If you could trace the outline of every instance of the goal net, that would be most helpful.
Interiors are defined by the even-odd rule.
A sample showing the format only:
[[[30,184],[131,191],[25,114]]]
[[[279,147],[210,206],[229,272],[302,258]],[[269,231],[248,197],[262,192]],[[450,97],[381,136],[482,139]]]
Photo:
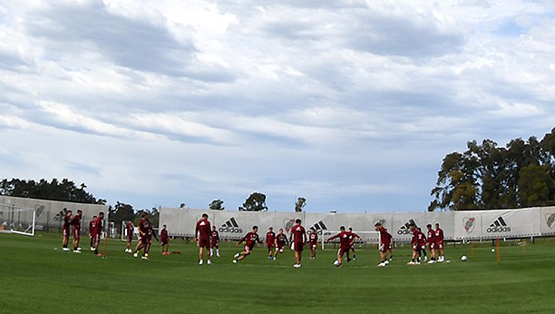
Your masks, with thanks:
[[[0,233],[12,233],[30,236],[34,236],[35,232],[35,221],[36,217],[35,213],[35,209],[18,207],[14,205],[0,204]]]
[[[127,221],[122,221],[121,226],[121,240],[123,241],[127,241],[127,229],[126,224],[127,226]],[[139,234],[138,229],[138,227],[134,226],[133,227],[133,232],[132,230],[134,240],[138,239]]]
[[[355,238],[355,248],[379,248],[380,238],[380,233],[376,231],[358,231],[353,232],[361,238]],[[339,231],[322,230],[320,233],[321,235],[321,243],[323,251],[325,248],[334,249],[339,247],[339,238],[334,239],[328,243],[325,243],[328,239],[339,233]]]

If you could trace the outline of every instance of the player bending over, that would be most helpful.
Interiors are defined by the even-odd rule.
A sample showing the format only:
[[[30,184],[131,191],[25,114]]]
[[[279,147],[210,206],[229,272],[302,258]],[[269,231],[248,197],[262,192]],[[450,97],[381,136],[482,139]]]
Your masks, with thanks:
[[[94,227],[94,232],[93,236],[94,244],[94,252],[96,256],[102,256],[102,254],[98,252],[98,250],[100,243],[101,235],[104,227],[103,224],[104,213],[100,212],[95,220]]]
[[[95,227],[95,223],[97,216],[93,216],[92,219],[89,224],[89,230],[90,246],[90,250],[93,251],[94,251],[94,241],[93,230]]]
[[[411,224],[410,223],[409,228],[413,236],[411,240],[412,254],[412,260],[406,264],[409,265],[413,265],[420,264],[419,260],[420,258],[420,254],[419,237],[420,233],[417,228],[415,224]]]
[[[138,257],[138,253],[142,248],[143,250],[143,254],[142,259],[148,259],[147,246],[149,242],[148,235],[150,227],[150,222],[148,218],[148,214],[147,213],[143,213],[138,225],[139,236],[139,240],[133,255],[133,257],[137,258]]]
[[[435,232],[432,228],[432,224],[427,224],[427,241],[430,252],[431,260],[427,262],[430,263],[435,263],[436,261],[436,241]]]
[[[72,211],[70,210],[69,209],[64,217],[63,229],[62,227],[63,240],[62,245],[63,245],[62,250],[65,251],[69,251],[68,245],[69,241],[70,231],[70,227],[72,219]]]
[[[281,228],[280,227],[279,232],[276,236],[275,241],[275,251],[273,259],[276,260],[279,253],[283,253],[284,252],[284,248],[287,244],[288,246],[288,241],[287,237],[284,233],[283,229]]]
[[[352,239],[352,244],[350,249],[347,253],[347,262],[351,261],[350,260],[349,256],[349,252],[352,251],[353,253],[353,260],[357,260],[356,259],[355,242],[357,238],[361,240],[363,239],[355,233],[352,232],[352,227],[349,227],[348,232],[350,239],[351,241]]]
[[[379,267],[383,267],[388,265],[387,252],[389,248],[391,241],[390,237],[392,236],[387,232],[387,230],[381,225],[380,221],[375,224],[375,230],[379,232],[380,232],[380,245],[379,249],[380,253],[381,261],[378,265]]]
[[[81,249],[79,246],[80,237],[81,233],[81,228],[82,210],[77,210],[77,213],[73,218],[71,222],[73,229],[73,252],[76,253],[81,253]]]
[[[208,214],[204,213],[202,215],[202,219],[197,222],[195,230],[195,239],[198,243],[199,251],[199,265],[203,264],[204,251],[206,250],[207,260],[207,264],[212,264],[210,259],[211,255],[210,250],[211,226],[208,220]]]
[[[311,251],[311,255],[310,259],[315,259],[316,257],[316,252],[318,244],[318,235],[314,227],[311,227],[310,229],[309,240],[309,247]]]
[[[258,228],[257,226],[253,226],[252,231],[246,234],[237,244],[238,245],[239,245],[245,241],[245,245],[243,251],[235,254],[234,256],[233,263],[237,263],[237,262],[242,260],[248,256],[252,251],[253,250],[256,243],[262,243],[257,232],[258,232]]]
[[[296,218],[295,225],[291,229],[291,239],[290,239],[293,244],[294,254],[296,263],[292,266],[299,269],[301,266],[302,255],[303,247],[307,237],[305,228],[301,224],[301,220]]]
[[[125,253],[132,253],[133,251],[131,247],[132,247],[133,234],[134,230],[134,226],[132,221],[128,221],[126,224],[126,246]]]
[[[336,234],[336,235],[329,238],[325,241],[327,243],[336,238],[340,238],[340,247],[338,251],[338,254],[337,261],[333,264],[337,267],[342,267],[343,261],[342,259],[344,254],[346,253],[350,250],[352,245],[354,241],[354,239],[350,238],[350,237],[349,233],[345,231],[345,227],[341,225],[340,229],[340,233]]]
[[[273,227],[269,227],[269,229],[266,235],[266,239],[265,240],[268,251],[268,259],[273,259],[273,253],[275,246],[275,241],[276,235],[274,231],[273,233]]]
[[[435,229],[436,242],[436,246],[438,253],[438,262],[444,262],[444,235],[443,231],[440,227],[439,223],[435,224],[436,231]]]
[[[219,257],[220,257],[219,246],[220,240],[218,231],[216,230],[216,226],[213,226],[211,234],[210,251],[210,255],[212,256],[214,255],[213,250],[215,247],[216,251],[216,256]]]

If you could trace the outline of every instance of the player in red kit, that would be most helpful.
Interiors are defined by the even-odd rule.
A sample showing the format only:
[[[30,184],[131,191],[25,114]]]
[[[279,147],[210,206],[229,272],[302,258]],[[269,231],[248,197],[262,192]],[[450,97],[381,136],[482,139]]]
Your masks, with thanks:
[[[63,239],[63,245],[62,250],[65,251],[69,251],[68,245],[69,241],[70,233],[70,227],[72,219],[72,211],[68,210],[65,215],[64,217],[64,221],[62,229]]]
[[[100,212],[98,216],[95,220],[94,226],[94,233],[93,237],[94,243],[94,251],[95,255],[100,256],[102,256],[102,254],[98,252],[101,236],[103,229],[103,223],[104,213]]]
[[[302,254],[303,248],[307,238],[305,228],[301,224],[301,220],[296,218],[295,224],[291,229],[291,241],[293,244],[293,248],[294,250],[296,263],[292,266],[299,269],[301,266]]]
[[[74,249],[73,252],[76,253],[81,253],[81,249],[79,246],[80,237],[81,233],[81,228],[82,210],[77,210],[77,214],[72,219],[71,223],[73,230],[73,245]]]
[[[276,235],[274,231],[273,233],[273,227],[269,227],[269,229],[266,235],[266,237],[265,241],[268,251],[268,259],[273,259],[273,253],[275,246],[275,241]]]
[[[133,251],[131,247],[132,245],[133,236],[134,230],[134,226],[132,221],[128,221],[125,226],[126,230],[126,239],[127,243],[126,246],[125,253],[132,253]]]
[[[279,232],[276,236],[275,241],[275,253],[273,259],[276,260],[279,253],[283,253],[284,251],[284,247],[288,244],[288,240],[286,235],[285,235],[283,230],[284,229],[280,228]]]
[[[435,257],[436,255],[436,243],[435,232],[432,228],[432,224],[428,224],[427,227],[427,241],[430,252],[431,260],[427,263],[435,263],[436,261]]]
[[[417,227],[418,232],[419,230],[418,239],[418,244],[420,252],[420,257],[419,262],[421,262],[422,256],[423,254],[424,256],[424,262],[428,260],[426,250],[426,246],[427,240],[425,235],[422,231],[421,228]]]
[[[340,249],[339,247],[337,262],[333,264],[337,267],[342,267],[342,261],[343,255],[349,251],[354,241],[354,238],[351,238],[348,232],[345,231],[345,227],[341,225],[340,229],[340,233],[336,234],[336,235],[329,238],[325,241],[327,243],[336,238],[340,238]]]
[[[211,256],[213,256],[213,250],[215,247],[216,251],[216,256],[219,257],[220,257],[219,246],[220,240],[218,231],[216,230],[216,226],[213,226],[211,234],[210,253]]]
[[[202,265],[203,263],[204,250],[206,249],[207,260],[207,264],[211,264],[210,256],[210,248],[211,226],[208,220],[208,214],[204,213],[202,215],[202,219],[197,222],[195,230],[195,238],[198,243],[199,251],[199,265]]]
[[[90,246],[90,250],[93,251],[94,251],[94,231],[96,227],[96,220],[97,216],[93,216],[91,221],[89,223],[89,230]]]
[[[439,223],[436,223],[435,226],[436,248],[438,253],[438,257],[437,261],[440,262],[444,262],[444,233],[443,231],[440,227]]]
[[[170,255],[169,248],[169,241],[168,232],[165,224],[164,224],[162,229],[160,232],[160,243],[162,247],[162,254],[165,255]]]
[[[375,230],[379,232],[380,232],[380,245],[379,249],[380,253],[381,261],[378,265],[378,266],[383,267],[388,265],[387,255],[387,251],[388,251],[390,246],[391,240],[390,238],[391,236],[387,231],[381,224],[382,223],[378,222],[375,225]]]
[[[311,227],[310,229],[310,233],[308,237],[309,239],[309,247],[311,251],[311,255],[310,259],[315,259],[316,257],[316,252],[318,244],[318,235],[314,227]]]
[[[349,252],[352,251],[353,253],[353,260],[357,260],[356,259],[355,242],[357,238],[361,240],[363,239],[355,233],[353,232],[351,227],[349,227],[348,232],[350,239],[351,241],[352,239],[352,245],[350,249],[347,253],[347,262],[351,261],[350,260],[349,256]]]
[[[147,247],[149,243],[149,236],[150,222],[148,218],[148,214],[143,212],[142,217],[139,221],[138,226],[139,236],[139,240],[133,255],[136,259],[138,257],[138,253],[142,248],[143,250],[143,254],[142,259],[148,259],[147,252]]]
[[[256,243],[262,243],[257,232],[258,232],[258,228],[257,226],[253,226],[252,231],[246,234],[237,244],[238,245],[245,241],[245,245],[243,251],[234,255],[234,258],[233,263],[237,263],[237,262],[242,260],[248,256],[250,254],[254,247]]]
[[[420,264],[419,260],[420,258],[419,236],[420,233],[414,224],[409,224],[409,228],[413,236],[411,240],[412,254],[412,259],[411,261],[406,264],[408,265],[413,265]]]

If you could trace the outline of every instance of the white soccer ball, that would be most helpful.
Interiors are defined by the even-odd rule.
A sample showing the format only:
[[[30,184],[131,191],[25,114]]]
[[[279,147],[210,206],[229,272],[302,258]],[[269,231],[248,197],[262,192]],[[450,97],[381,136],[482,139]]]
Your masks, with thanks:
[[[339,261],[337,260],[335,260],[333,264],[336,268],[339,264]]]
[[[495,248],[492,248],[491,251],[493,254],[495,252]]]
[[[461,258],[461,261],[464,261],[462,262],[467,261],[467,257],[463,255]]]

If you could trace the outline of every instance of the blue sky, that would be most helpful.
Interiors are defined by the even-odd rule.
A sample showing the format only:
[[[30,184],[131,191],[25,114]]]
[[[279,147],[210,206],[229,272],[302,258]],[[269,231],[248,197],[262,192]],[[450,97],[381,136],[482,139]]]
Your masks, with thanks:
[[[0,1],[0,176],[30,179],[66,177],[87,184],[94,196],[133,204],[137,208],[180,205],[181,201],[194,208],[205,208],[212,199],[223,199],[227,209],[236,209],[254,191],[265,193],[270,210],[291,211],[298,196],[307,197],[307,211],[370,212],[426,210],[443,156],[451,152],[465,150],[467,140],[490,138],[503,145],[512,138],[544,135],[554,127],[555,73],[555,4],[551,1],[385,1],[176,1]]]

